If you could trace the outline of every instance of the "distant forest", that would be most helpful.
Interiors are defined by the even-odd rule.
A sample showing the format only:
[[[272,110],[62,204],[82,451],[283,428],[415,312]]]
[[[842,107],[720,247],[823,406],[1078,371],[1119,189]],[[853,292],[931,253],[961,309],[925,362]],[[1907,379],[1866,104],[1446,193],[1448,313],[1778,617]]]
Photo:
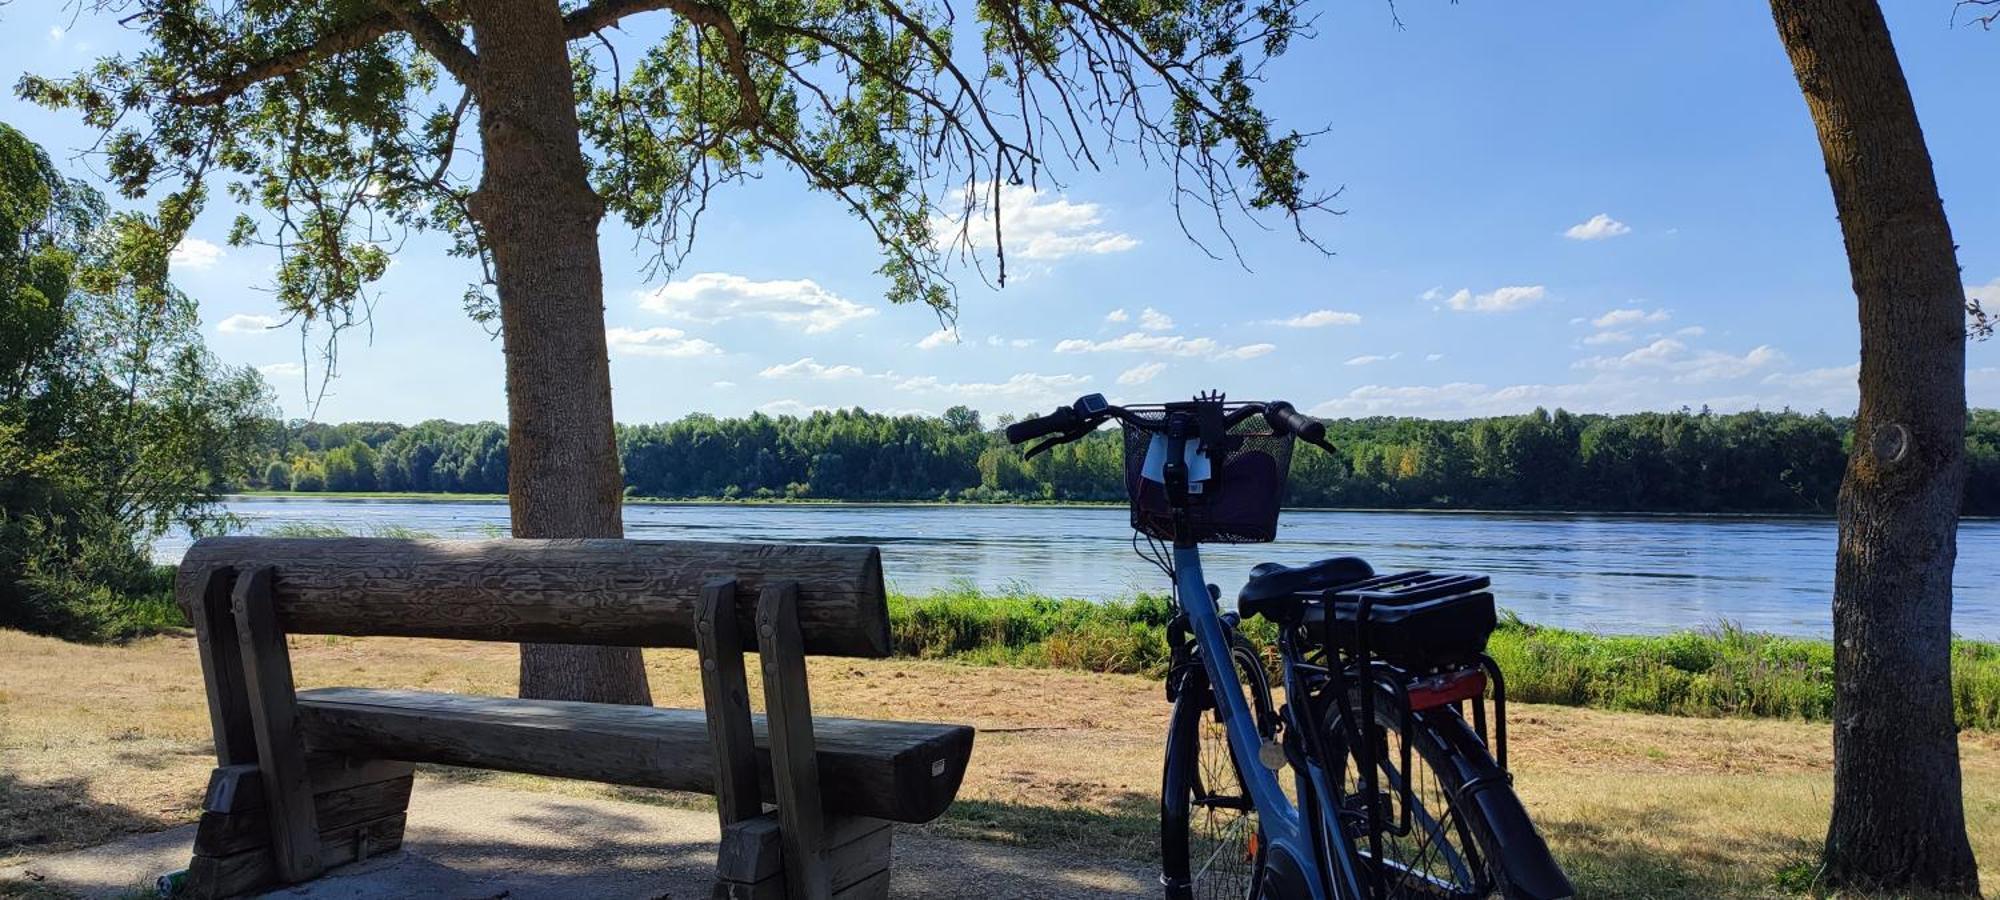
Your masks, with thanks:
[[[1329,436],[1341,452],[1331,457],[1302,446],[1294,456],[1289,503],[1297,506],[1711,512],[1831,513],[1851,436],[1849,419],[1785,411],[1718,414],[1703,410],[1609,416],[1538,410],[1524,415],[1452,421],[1384,417],[1328,420]],[[1027,461],[997,433],[1012,417],[984,423],[976,411],[957,406],[940,417],[874,414],[858,409],[818,412],[805,416],[722,418],[699,413],[664,424],[618,426],[628,495],[647,498],[794,499],[901,501],[1102,501],[1122,499],[1122,443],[1115,427]],[[386,423],[273,423],[261,474],[244,488],[314,492],[506,492],[508,435],[502,424],[432,421],[410,426]],[[1965,514],[2000,515],[2000,410],[1974,410],[1966,434],[1970,461]]]

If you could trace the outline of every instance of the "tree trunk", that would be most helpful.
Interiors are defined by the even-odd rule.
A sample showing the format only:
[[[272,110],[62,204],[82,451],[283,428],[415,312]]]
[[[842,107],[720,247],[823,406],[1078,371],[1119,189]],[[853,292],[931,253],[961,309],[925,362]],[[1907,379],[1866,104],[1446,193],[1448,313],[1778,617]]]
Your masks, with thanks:
[[[1774,17],[1818,132],[1846,246],[1861,328],[1860,398],[1854,444],[1839,499],[1839,533],[1834,600],[1835,671],[1834,804],[1825,850],[1825,878],[1836,887],[1977,893],[1977,870],[1965,829],[1960,766],[1950,683],[1950,622],[1957,525],[1965,473],[1965,296],[1951,236],[1917,115],[1877,0],[1771,0]]]
[[[485,167],[470,206],[491,250],[500,301],[509,406],[509,493],[514,537],[622,537],[622,483],[614,433],[597,234],[604,206],[589,184],[580,142],[564,29],[557,0],[486,0],[468,5],[479,55],[480,130]],[[637,649],[546,645],[523,645],[518,686],[523,697],[651,704],[641,656]]]

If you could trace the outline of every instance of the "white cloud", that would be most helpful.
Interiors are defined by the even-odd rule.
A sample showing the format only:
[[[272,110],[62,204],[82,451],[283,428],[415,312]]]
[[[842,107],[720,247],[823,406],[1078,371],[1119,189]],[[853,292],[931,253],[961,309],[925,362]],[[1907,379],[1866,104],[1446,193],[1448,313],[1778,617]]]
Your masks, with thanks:
[[[1634,339],[1633,333],[1626,331],[1602,331],[1583,338],[1583,343],[1587,345],[1599,345],[1617,343],[1628,343]]]
[[[1031,338],[1022,338],[1008,339],[994,335],[987,338],[986,343],[992,347],[1009,347],[1018,349],[1030,347],[1037,343],[1039,339]]]
[[[1127,370],[1119,375],[1116,380],[1119,385],[1132,386],[1144,384],[1153,380],[1166,369],[1166,363],[1155,362],[1140,365]]]
[[[639,304],[643,309],[690,321],[711,323],[740,318],[758,318],[801,327],[809,334],[826,332],[876,314],[877,310],[844,298],[807,279],[759,281],[728,273],[701,273],[639,294]]]
[[[1655,371],[1670,374],[1675,382],[1698,383],[1736,378],[1784,362],[1783,353],[1768,345],[1761,345],[1740,356],[1714,351],[1693,351],[1683,342],[1670,338],[1662,338],[1620,356],[1598,356],[1579,360],[1574,367],[1605,372]]]
[[[1445,294],[1442,286],[1435,286],[1418,295],[1420,300],[1434,303],[1444,298]]]
[[[731,389],[738,386],[735,382],[726,380],[713,381],[711,387],[718,389]]]
[[[1668,321],[1672,316],[1665,310],[1646,311],[1638,308],[1622,308],[1610,311],[1593,319],[1591,324],[1600,329],[1609,329],[1622,328],[1640,324],[1656,324]]]
[[[1218,359],[1252,359],[1266,355],[1274,351],[1277,346],[1269,343],[1256,343],[1227,350],[1218,355]]]
[[[825,411],[830,408],[822,405],[810,405],[795,399],[782,399],[759,405],[755,410],[771,415],[804,415],[820,411]]]
[[[717,355],[722,352],[718,346],[706,340],[688,337],[681,330],[669,327],[638,329],[614,327],[606,329],[607,344],[611,353],[623,355],[674,358],[693,358]]]
[[[1023,406],[1065,403],[1074,400],[1080,388],[1092,380],[1086,375],[1019,373],[1001,382],[944,382],[934,376],[907,377],[895,385],[898,390],[908,392],[943,393],[953,397],[977,401],[988,400]]]
[[[1104,321],[1111,323],[1124,323],[1129,321],[1130,317],[1126,310],[1122,308],[1118,308],[1113,310],[1104,317]]]
[[[857,366],[843,364],[830,366],[818,363],[813,357],[804,357],[791,363],[770,366],[760,371],[759,376],[765,378],[808,378],[820,380],[835,380],[860,377],[866,373]]]
[[[222,247],[211,242],[194,237],[185,237],[171,252],[169,258],[170,266],[177,269],[206,270],[213,267],[225,254]]]
[[[1139,240],[1130,235],[1103,227],[1103,215],[1098,204],[1076,202],[1029,186],[1001,185],[999,197],[999,222],[1006,253],[1011,259],[1054,260],[1080,255],[1100,255],[1126,251],[1139,246]],[[995,249],[991,194],[983,191],[969,221],[964,216],[939,216],[932,219],[933,238],[945,245],[965,240],[980,251],[990,253]]]
[[[1628,234],[1631,230],[1629,226],[1612,218],[1607,214],[1600,213],[1585,221],[1569,228],[1563,234],[1570,239],[1590,241],[1607,239]]]
[[[1293,328],[1315,328],[1340,325],[1353,325],[1361,322],[1362,318],[1359,314],[1326,309],[1322,309],[1283,319],[1264,320],[1261,324],[1274,325]]]
[[[1681,328],[1674,332],[1675,336],[1694,337],[1698,337],[1706,334],[1706,329],[1698,325],[1694,325]]]
[[[1060,341],[1054,349],[1058,353],[1112,352],[1137,352],[1187,356],[1200,356],[1212,354],[1217,348],[1216,342],[1208,338],[1188,338],[1171,335],[1151,335],[1137,331],[1104,341],[1092,341],[1085,339],[1068,339]]]
[[[1842,387],[1852,390],[1857,387],[1859,363],[1844,366],[1820,368],[1796,372],[1774,373],[1761,380],[1765,384],[1815,390]]]
[[[1546,295],[1546,287],[1539,285],[1502,287],[1490,292],[1475,295],[1468,289],[1461,289],[1449,297],[1446,302],[1452,309],[1477,312],[1505,312],[1524,308],[1543,299]]]
[[[51,27],[48,31],[49,39],[53,42],[60,42],[64,37],[66,32],[61,26]]]
[[[265,376],[274,377],[292,377],[304,374],[304,368],[302,364],[294,362],[282,362],[258,366],[257,370]]]
[[[1140,329],[1148,331],[1164,331],[1171,330],[1174,326],[1174,321],[1170,316],[1151,307],[1147,307],[1140,313]]]
[[[1401,353],[1397,352],[1386,355],[1364,355],[1351,358],[1344,363],[1348,366],[1364,366],[1394,360],[1400,357]]]
[[[1479,383],[1455,382],[1441,385],[1367,385],[1353,389],[1349,393],[1314,406],[1309,413],[1322,417],[1388,415],[1454,418],[1524,413],[1538,407],[1549,409],[1563,408],[1575,411],[1631,411],[1704,404],[1708,398],[1646,393],[1648,385],[1636,382],[1593,382],[1566,384],[1523,384],[1494,388]]]
[[[235,314],[222,319],[217,325],[217,331],[222,334],[248,334],[259,333],[275,328],[281,324],[280,320],[272,316],[259,314]]]
[[[1426,362],[1434,362],[1442,360],[1446,355],[1442,353],[1430,353],[1425,358]]]
[[[1311,407],[1311,414],[1328,417],[1390,415],[1442,418],[1521,414],[1536,408],[1609,413],[1708,407],[1725,412],[1748,409],[1823,409],[1840,413],[1854,408],[1856,367],[1850,365],[1794,372],[1781,371],[1783,355],[1769,347],[1758,347],[1740,356],[1669,346],[1643,348],[1637,362],[1622,370],[1601,371],[1584,380],[1568,383],[1536,383],[1495,386],[1472,382],[1423,385],[1363,385]],[[1969,372],[1968,387],[1979,397],[1980,375]],[[1993,387],[2000,390],[2000,369],[1987,369]]]
[[[939,347],[959,343],[959,338],[955,331],[948,329],[941,329],[920,340],[915,346],[920,349],[927,350],[935,349]]]

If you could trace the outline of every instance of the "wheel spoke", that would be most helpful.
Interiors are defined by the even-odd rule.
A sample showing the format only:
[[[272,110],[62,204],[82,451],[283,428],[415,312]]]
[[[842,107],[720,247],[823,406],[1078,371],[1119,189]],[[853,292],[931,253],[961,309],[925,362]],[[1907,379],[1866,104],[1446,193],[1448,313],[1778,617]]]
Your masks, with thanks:
[[[1383,755],[1376,761],[1378,794],[1384,806],[1380,835],[1381,859],[1370,858],[1365,815],[1361,817],[1362,833],[1355,846],[1394,898],[1475,898],[1487,896],[1492,887],[1485,875],[1470,834],[1440,774],[1430,766],[1417,745],[1410,746],[1410,772],[1401,771],[1404,740],[1412,739],[1391,722],[1382,722],[1378,734],[1370,736]],[[1356,798],[1362,797],[1363,780],[1350,755],[1345,768]],[[1399,829],[1406,818],[1409,828]],[[1384,718],[1397,715],[1392,709]]]

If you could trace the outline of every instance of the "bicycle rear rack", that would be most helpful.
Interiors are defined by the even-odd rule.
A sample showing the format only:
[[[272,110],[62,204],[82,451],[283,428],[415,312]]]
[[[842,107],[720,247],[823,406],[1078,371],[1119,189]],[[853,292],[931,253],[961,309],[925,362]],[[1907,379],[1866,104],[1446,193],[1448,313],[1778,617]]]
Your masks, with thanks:
[[[1377,873],[1370,886],[1371,894],[1382,894],[1382,834],[1386,825],[1380,789],[1375,689],[1361,688],[1359,716],[1348,707],[1343,665],[1339,663],[1340,645],[1336,639],[1336,603],[1355,604],[1353,657],[1363,685],[1383,685],[1399,705],[1401,781],[1393,832],[1398,838],[1410,834],[1415,786],[1410,775],[1413,752],[1409,734],[1417,712],[1447,703],[1472,705],[1475,734],[1482,743],[1493,748],[1501,777],[1511,781],[1507,763],[1504,675],[1489,654],[1479,653],[1477,659],[1415,675],[1376,657],[1369,644],[1369,623],[1377,606],[1421,603],[1487,589],[1491,579],[1481,575],[1434,573],[1420,570],[1379,576],[1326,592],[1327,613],[1323,618],[1322,646],[1327,654],[1329,684],[1345,720],[1360,723],[1354,749],[1365,807],[1370,858],[1377,861]],[[1411,683],[1430,676],[1452,683],[1452,688],[1438,692],[1437,703],[1413,704]],[[1479,673],[1476,693],[1463,691],[1467,682],[1453,677],[1469,671]],[[1486,695],[1489,685],[1492,699],[1492,741],[1488,740]],[[1474,785],[1467,784],[1464,793],[1472,794]]]

